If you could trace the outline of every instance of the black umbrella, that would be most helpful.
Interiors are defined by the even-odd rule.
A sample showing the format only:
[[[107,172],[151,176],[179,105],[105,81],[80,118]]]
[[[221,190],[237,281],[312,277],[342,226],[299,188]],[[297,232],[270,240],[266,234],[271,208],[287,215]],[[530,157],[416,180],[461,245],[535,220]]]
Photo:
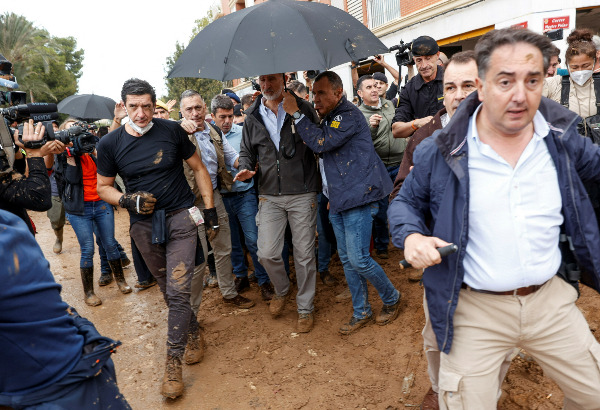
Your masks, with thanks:
[[[68,114],[77,118],[93,120],[112,118],[114,114],[115,101],[110,98],[92,94],[83,94],[79,95],[73,95],[66,98],[58,104],[58,111],[61,113]]]
[[[271,0],[230,14],[214,21],[201,31],[191,42],[176,62],[168,77],[191,77],[216,79],[222,81],[258,75],[303,70],[323,70],[373,55],[388,52],[388,48],[368,29],[360,22],[344,11],[335,7],[318,3],[288,0]]]

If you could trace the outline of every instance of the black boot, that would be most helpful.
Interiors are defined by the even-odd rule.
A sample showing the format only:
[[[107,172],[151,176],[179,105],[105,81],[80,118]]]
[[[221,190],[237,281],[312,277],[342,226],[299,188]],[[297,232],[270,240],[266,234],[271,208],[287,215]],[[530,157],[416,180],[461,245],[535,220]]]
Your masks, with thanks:
[[[124,294],[130,293],[132,290],[125,280],[121,259],[114,260],[109,260],[108,262],[110,266],[120,291]]]
[[[84,268],[81,268],[81,275],[84,292],[85,297],[84,300],[87,305],[92,306],[97,306],[103,303],[102,302],[101,299],[94,294],[93,285],[93,267],[88,267]]]

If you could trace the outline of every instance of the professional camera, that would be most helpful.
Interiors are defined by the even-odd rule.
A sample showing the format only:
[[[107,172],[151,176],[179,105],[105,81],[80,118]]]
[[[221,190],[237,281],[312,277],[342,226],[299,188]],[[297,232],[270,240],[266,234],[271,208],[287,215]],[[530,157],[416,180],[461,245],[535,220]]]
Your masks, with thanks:
[[[5,117],[12,121],[20,122],[26,120],[33,119],[35,122],[44,121],[58,120],[57,106],[53,103],[31,103],[29,104],[22,104],[5,108],[0,108],[0,115]]]
[[[411,52],[412,42],[405,43],[401,40],[399,44],[395,46],[389,47],[389,52],[396,51],[397,49],[397,53],[395,55],[398,66],[408,66],[414,64],[413,57]]]
[[[26,103],[26,93],[21,91],[0,91],[0,105],[9,105],[11,106],[22,105]]]
[[[50,122],[44,124],[46,129],[47,141],[58,140],[64,144],[73,143],[73,147],[76,154],[91,153],[93,152],[96,146],[96,136],[90,132],[95,131],[98,127],[94,124],[90,124],[83,121],[77,121],[74,125],[67,129],[55,132]],[[42,146],[45,141],[39,146]]]

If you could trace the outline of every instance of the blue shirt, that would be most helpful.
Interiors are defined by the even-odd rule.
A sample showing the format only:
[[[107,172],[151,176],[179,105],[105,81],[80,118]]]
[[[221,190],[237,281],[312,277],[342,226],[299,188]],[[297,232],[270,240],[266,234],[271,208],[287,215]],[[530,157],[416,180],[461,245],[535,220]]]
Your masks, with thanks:
[[[229,144],[235,151],[239,152],[241,143],[242,135],[242,126],[233,123],[231,130],[226,134],[224,134]],[[247,190],[251,188],[254,184],[253,178],[251,178],[246,181],[235,181],[232,186],[231,191],[227,191],[226,189],[221,189],[221,192],[225,193],[229,192],[242,192]],[[239,171],[238,169],[228,165],[226,167],[228,171],[230,171],[232,176],[235,177]]]
[[[259,107],[259,111],[262,117],[265,126],[269,134],[271,139],[275,145],[275,146],[279,151],[280,139],[280,133],[285,119],[286,113],[283,108],[283,101],[279,103],[278,108],[277,115],[275,115],[273,111],[264,105],[265,99],[263,98]]]
[[[217,189],[217,177],[218,165],[216,151],[211,140],[210,135],[211,126],[205,122],[204,130],[200,131],[194,133],[199,148],[201,152],[201,157],[202,161],[206,167],[210,176],[213,189]],[[230,145],[227,138],[223,138],[223,147],[225,163],[226,167],[232,167],[239,155]]]
[[[465,275],[463,281],[472,288],[493,291],[506,291],[526,286],[543,284],[555,275],[562,259],[558,244],[560,226],[563,222],[561,197],[556,168],[543,139],[549,134],[549,127],[541,113],[537,112],[533,119],[534,133],[514,168],[491,147],[480,140],[476,124],[479,107],[471,117],[467,135],[469,184],[469,239],[464,260]]]

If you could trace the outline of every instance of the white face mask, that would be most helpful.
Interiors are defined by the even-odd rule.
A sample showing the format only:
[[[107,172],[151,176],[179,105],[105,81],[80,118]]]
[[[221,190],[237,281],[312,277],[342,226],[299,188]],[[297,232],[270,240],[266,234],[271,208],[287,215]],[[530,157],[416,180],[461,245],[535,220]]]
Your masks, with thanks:
[[[593,73],[593,70],[580,70],[582,71],[578,71],[572,72],[571,71],[570,76],[573,81],[580,86],[583,86],[591,77]]]
[[[143,135],[149,131],[152,127],[153,126],[153,122],[152,120],[145,126],[143,128],[134,123],[131,116],[129,114],[127,110],[125,111],[127,112],[129,119],[129,124],[134,131],[141,135]]]

